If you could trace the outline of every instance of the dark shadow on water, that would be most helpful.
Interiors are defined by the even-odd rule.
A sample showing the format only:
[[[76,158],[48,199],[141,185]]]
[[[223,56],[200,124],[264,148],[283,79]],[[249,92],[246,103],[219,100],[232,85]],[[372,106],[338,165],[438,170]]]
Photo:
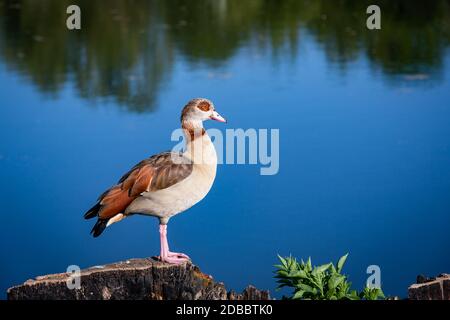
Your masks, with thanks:
[[[296,59],[302,33],[311,35],[325,53],[328,61],[344,71],[357,57],[365,56],[372,69],[383,74],[391,85],[403,81],[425,80],[424,84],[439,80],[445,54],[450,42],[450,1],[444,0],[427,1],[387,0],[377,2],[382,9],[382,31],[369,31],[366,27],[366,8],[372,1],[331,0],[313,1],[285,0],[213,1],[201,0],[145,1],[33,0],[0,0],[0,58],[6,66],[29,79],[44,93],[57,94],[67,82],[75,87],[79,96],[89,99],[111,99],[133,112],[153,111],[159,91],[170,78],[178,55],[194,66],[200,63],[212,68],[220,67],[245,46],[269,52],[281,59]],[[82,31],[68,31],[65,25],[66,9],[69,4],[78,4],[82,11]]]

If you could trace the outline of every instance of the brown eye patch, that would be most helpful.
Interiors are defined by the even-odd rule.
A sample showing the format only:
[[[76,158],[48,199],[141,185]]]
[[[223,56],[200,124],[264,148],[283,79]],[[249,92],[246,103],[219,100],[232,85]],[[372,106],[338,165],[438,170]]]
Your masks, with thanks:
[[[210,110],[211,106],[209,105],[211,104],[206,101],[203,101],[199,103],[197,107],[201,110],[205,112]]]

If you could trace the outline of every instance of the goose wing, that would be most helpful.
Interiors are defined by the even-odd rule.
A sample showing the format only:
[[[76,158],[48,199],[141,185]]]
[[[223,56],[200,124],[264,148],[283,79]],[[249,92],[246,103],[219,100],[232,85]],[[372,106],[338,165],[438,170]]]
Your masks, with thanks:
[[[109,219],[118,214],[123,213],[130,204],[134,200],[144,192],[152,192],[170,187],[180,182],[185,179],[192,173],[193,167],[192,161],[180,153],[170,152],[165,152],[153,156],[138,163],[120,179],[118,183],[107,190],[98,198],[98,203],[83,215],[87,219],[97,217],[104,220]]]

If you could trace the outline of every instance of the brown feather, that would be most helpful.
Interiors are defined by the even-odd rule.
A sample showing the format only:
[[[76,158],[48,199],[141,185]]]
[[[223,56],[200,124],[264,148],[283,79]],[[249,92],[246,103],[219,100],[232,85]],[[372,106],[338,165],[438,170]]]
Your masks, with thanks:
[[[145,165],[141,168],[135,170],[137,171],[138,170],[136,177],[132,186],[129,190],[129,196],[132,197],[136,197],[142,193],[146,191],[149,191],[149,186],[153,178],[154,168],[149,165]],[[127,180],[130,179],[129,177]]]
[[[121,186],[122,190],[127,190],[131,189],[139,172],[139,169],[134,169],[136,170],[132,171],[122,183]]]
[[[112,188],[102,200],[101,202],[102,206],[98,214],[99,218],[103,219],[107,219],[111,218],[117,214],[123,212],[134,199],[128,196],[128,190],[121,190],[119,185]]]

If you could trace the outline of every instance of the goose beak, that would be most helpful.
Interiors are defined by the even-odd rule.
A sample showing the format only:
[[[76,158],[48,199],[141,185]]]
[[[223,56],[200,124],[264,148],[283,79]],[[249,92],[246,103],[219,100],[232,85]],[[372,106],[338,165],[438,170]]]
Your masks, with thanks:
[[[226,119],[221,116],[218,112],[214,111],[213,110],[212,116],[211,114],[210,119],[220,122],[226,123],[227,122]]]

